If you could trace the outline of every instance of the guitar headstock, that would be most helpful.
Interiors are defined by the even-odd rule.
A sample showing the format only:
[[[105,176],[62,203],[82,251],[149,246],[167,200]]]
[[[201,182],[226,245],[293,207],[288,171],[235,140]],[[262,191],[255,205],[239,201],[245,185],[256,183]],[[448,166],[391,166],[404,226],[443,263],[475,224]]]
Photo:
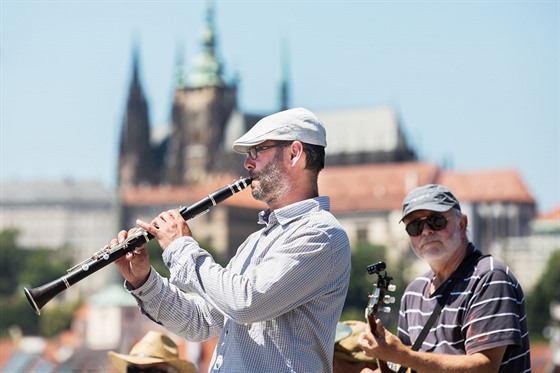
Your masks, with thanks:
[[[381,303],[389,304],[395,302],[395,297],[390,296],[385,294],[386,291],[396,291],[396,286],[390,283],[393,278],[387,274],[385,262],[381,261],[374,264],[368,265],[367,268],[368,274],[373,275],[377,275],[377,281],[373,283],[373,288],[372,292],[369,296],[369,301],[365,311],[365,316],[372,332],[375,334],[375,318],[378,312],[383,312],[388,313],[391,309],[387,306],[380,306]]]

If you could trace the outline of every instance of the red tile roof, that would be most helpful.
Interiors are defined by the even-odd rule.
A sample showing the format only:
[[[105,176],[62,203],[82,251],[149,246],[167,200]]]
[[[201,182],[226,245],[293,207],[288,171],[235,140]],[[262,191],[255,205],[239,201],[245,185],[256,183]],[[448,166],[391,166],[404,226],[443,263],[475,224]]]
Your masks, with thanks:
[[[493,170],[466,172],[442,171],[437,183],[447,186],[455,195],[461,201],[467,201],[488,202],[493,201],[512,202],[529,203],[534,204],[535,200],[525,185],[517,171],[512,169],[503,169],[499,170]]]
[[[538,218],[539,220],[554,221],[560,221],[560,205],[548,212],[539,214]]]
[[[6,339],[2,338],[4,339],[0,339],[0,368],[4,367],[10,359],[13,353],[16,352],[16,348],[14,345],[13,341]]]
[[[188,205],[203,199],[211,193],[235,181],[235,177],[228,176],[227,175],[211,179],[204,183],[186,186],[135,187],[123,189],[120,193],[120,197],[123,203],[130,206],[139,205],[175,205],[178,207]],[[265,207],[263,203],[255,200],[252,196],[249,190],[244,190],[227,199],[221,203],[222,205],[248,208],[261,209]]]
[[[326,167],[319,177],[319,194],[330,196],[332,211],[338,213],[361,211],[385,211],[399,209],[406,194],[415,187],[429,183],[437,183],[448,186],[459,200],[471,202],[508,201],[534,204],[535,200],[526,187],[517,171],[508,169],[488,171],[461,172],[442,170],[435,164],[419,162],[405,162],[401,163],[377,164]],[[174,205],[179,206],[191,204],[207,196],[210,192],[220,189],[235,180],[230,174],[213,178],[205,183],[187,186],[138,187],[121,190],[121,200],[127,205]],[[248,208],[261,209],[266,206],[262,203],[254,200],[249,191],[243,191],[223,201],[222,205]]]
[[[342,167],[328,167],[319,175],[319,194],[331,196],[332,212],[388,210],[400,209],[404,197],[408,191],[417,186],[432,182],[437,177],[438,167],[433,164],[414,162],[404,163],[358,165]]]

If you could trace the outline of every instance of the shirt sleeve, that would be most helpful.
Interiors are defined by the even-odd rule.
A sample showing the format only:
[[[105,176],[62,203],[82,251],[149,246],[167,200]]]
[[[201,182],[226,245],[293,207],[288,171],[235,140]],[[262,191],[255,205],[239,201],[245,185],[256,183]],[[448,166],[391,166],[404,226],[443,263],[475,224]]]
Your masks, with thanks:
[[[147,281],[140,287],[132,290],[125,282],[125,287],[136,299],[139,306],[144,314],[170,331],[191,341],[203,341],[212,337],[219,335],[224,322],[223,315],[202,299],[194,294],[186,293],[182,291],[152,269]]]

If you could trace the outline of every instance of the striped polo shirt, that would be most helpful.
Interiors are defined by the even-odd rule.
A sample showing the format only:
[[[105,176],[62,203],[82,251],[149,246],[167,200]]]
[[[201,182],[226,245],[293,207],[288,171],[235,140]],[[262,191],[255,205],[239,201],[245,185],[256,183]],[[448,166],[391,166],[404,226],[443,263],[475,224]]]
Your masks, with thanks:
[[[521,287],[511,270],[504,264],[489,255],[480,259],[473,271],[469,271],[463,280],[456,283],[439,317],[432,327],[419,350],[425,352],[457,355],[462,354],[470,354],[501,346],[507,345],[502,361],[499,372],[530,372],[530,353],[524,295]],[[446,286],[442,285],[430,296],[431,279],[435,275],[430,270],[410,283],[406,289],[401,302],[399,317],[398,337],[407,345],[412,345],[417,338],[430,316],[437,302]],[[469,253],[475,250],[472,243],[469,247]]]

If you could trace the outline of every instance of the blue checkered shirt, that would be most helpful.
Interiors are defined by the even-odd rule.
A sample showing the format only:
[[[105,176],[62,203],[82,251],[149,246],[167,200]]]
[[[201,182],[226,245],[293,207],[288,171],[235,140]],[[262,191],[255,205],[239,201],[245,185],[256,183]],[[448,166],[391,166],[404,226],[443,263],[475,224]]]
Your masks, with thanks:
[[[343,228],[330,212],[330,201],[328,197],[318,197],[296,203],[274,211],[266,210],[259,213],[259,223],[265,226],[248,237],[225,268],[220,265],[190,237],[177,238],[164,252],[163,258],[171,273],[169,281],[152,270],[146,283],[138,289],[129,290],[136,298],[144,313],[170,331],[191,341],[201,341],[220,335],[208,372],[286,372],[319,373],[332,372],[332,365],[335,330],[345,301],[351,268],[349,239]]]

